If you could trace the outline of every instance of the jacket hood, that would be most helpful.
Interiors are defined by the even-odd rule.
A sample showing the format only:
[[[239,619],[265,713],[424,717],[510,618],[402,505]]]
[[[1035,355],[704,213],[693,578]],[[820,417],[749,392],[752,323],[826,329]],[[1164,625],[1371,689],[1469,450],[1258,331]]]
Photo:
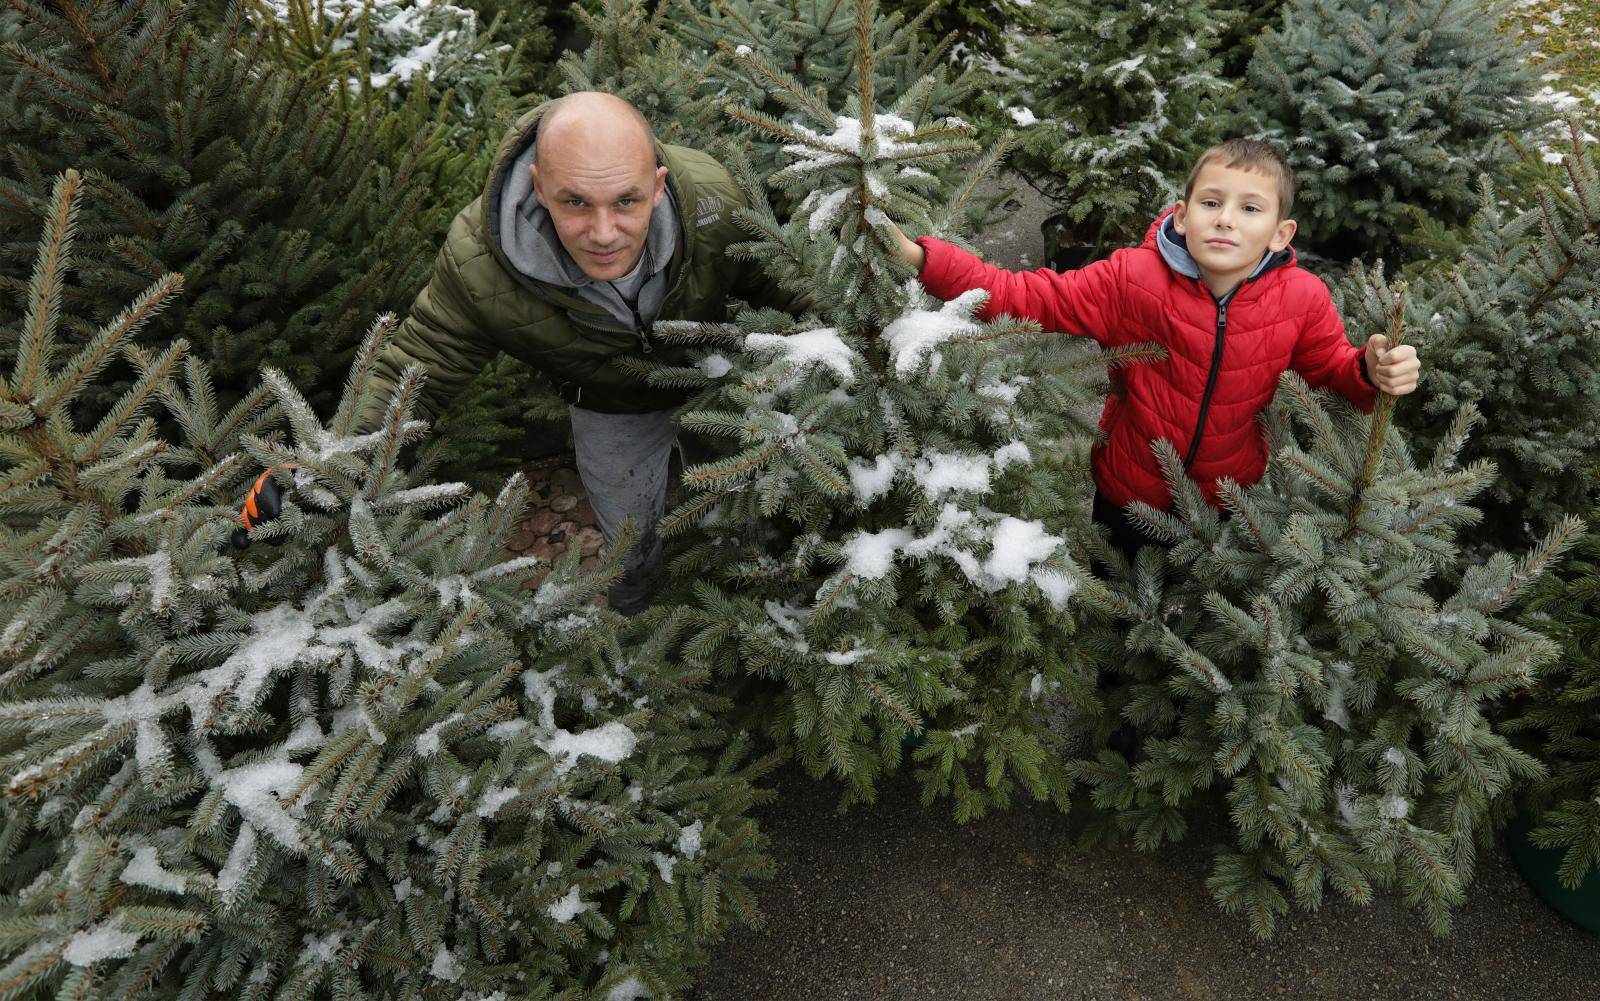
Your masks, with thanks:
[[[539,122],[552,102],[547,102],[522,117],[502,141],[489,173],[483,198],[483,217],[488,245],[507,270],[548,287],[550,291],[568,293],[591,307],[599,306],[626,326],[633,326],[632,311],[610,283],[591,279],[561,244],[550,215],[537,199],[528,167],[537,162],[536,141]],[[680,217],[670,172],[665,196],[653,210],[644,248],[647,283],[641,298],[641,312],[654,313],[645,304],[658,306],[666,291],[666,272],[679,243]],[[656,144],[656,163],[666,162],[663,149]]]
[[[1188,249],[1185,238],[1174,230],[1173,209],[1169,209],[1153,222],[1146,236],[1143,246],[1157,249],[1166,265],[1177,274],[1201,281],[1202,275],[1198,265]],[[1266,251],[1257,266],[1244,280],[1250,281],[1278,266],[1295,263],[1296,257],[1292,246],[1278,252]]]

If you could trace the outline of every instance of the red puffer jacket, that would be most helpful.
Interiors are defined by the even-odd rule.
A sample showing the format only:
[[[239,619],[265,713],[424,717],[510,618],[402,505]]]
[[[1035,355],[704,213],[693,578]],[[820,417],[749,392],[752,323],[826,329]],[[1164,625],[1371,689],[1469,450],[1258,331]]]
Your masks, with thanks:
[[[977,287],[991,294],[979,317],[986,320],[1002,314],[1038,321],[1045,329],[1089,336],[1106,348],[1154,342],[1167,348],[1164,361],[1126,366],[1112,372],[1112,391],[1099,424],[1106,439],[1095,448],[1091,467],[1098,492],[1118,507],[1139,499],[1166,511],[1172,500],[1150,443],[1161,438],[1171,442],[1212,505],[1217,505],[1216,480],[1227,477],[1247,486],[1260,480],[1267,462],[1266,442],[1257,418],[1273,399],[1281,373],[1292,367],[1314,387],[1330,386],[1370,413],[1377,395],[1362,366],[1363,350],[1351,345],[1323,282],[1297,266],[1292,248],[1271,256],[1230,296],[1219,302],[1200,278],[1198,267],[1164,215],[1153,223],[1141,247],[1125,249],[1075,272],[1011,272],[995,267],[944,241],[927,237],[917,240],[927,253],[919,280],[932,295],[947,300]]]

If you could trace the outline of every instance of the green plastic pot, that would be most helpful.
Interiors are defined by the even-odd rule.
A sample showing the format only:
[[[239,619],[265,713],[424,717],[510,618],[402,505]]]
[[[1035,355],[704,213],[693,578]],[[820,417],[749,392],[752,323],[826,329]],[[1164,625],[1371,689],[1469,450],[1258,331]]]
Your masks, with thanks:
[[[1560,881],[1559,870],[1564,853],[1561,849],[1547,849],[1536,846],[1527,837],[1534,825],[1533,818],[1524,812],[1519,812],[1508,829],[1507,836],[1508,849],[1515,865],[1534,892],[1559,913],[1592,934],[1600,935],[1600,874],[1592,870],[1576,889],[1570,889]]]

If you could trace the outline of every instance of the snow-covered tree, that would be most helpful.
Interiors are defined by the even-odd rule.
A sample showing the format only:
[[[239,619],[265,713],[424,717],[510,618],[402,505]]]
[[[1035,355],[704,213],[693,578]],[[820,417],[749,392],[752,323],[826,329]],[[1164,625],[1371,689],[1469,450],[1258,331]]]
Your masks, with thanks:
[[[1475,0],[1408,0],[1380,5],[1361,0],[1288,0],[1281,23],[1263,35],[1249,69],[1249,87],[1240,107],[1250,120],[1245,129],[1285,150],[1300,179],[1296,210],[1303,240],[1328,257],[1391,256],[1421,216],[1463,223],[1476,207],[1473,181],[1482,171],[1502,180],[1515,157],[1502,132],[1525,133],[1551,120],[1547,105],[1530,99],[1539,86],[1525,46],[1504,29],[1508,2]]]
[[[761,835],[742,811],[758,798],[740,748],[708,724],[724,707],[693,687],[694,671],[661,658],[677,627],[669,621],[660,637],[619,637],[616,616],[591,606],[606,580],[578,578],[571,558],[531,591],[534,560],[503,557],[528,489],[515,478],[493,499],[424,479],[397,459],[426,429],[413,415],[422,373],[414,368],[394,391],[377,431],[351,432],[372,392],[368,376],[393,322],[381,319],[355,358],[337,414],[324,424],[285,377],[268,369],[263,384],[228,412],[219,410],[206,369],[178,343],[157,354],[130,345],[135,331],[176,296],[182,280],[167,274],[71,355],[53,339],[75,224],[75,174],[56,187],[12,367],[0,387],[0,444],[8,467],[0,486],[0,785],[4,852],[0,981],[8,996],[187,997],[671,997],[720,927],[755,915],[747,881],[765,871]],[[251,531],[258,544],[241,556],[228,545],[241,493],[264,466],[287,495],[282,516]],[[98,426],[77,428],[66,406],[120,354],[137,378]],[[163,441],[150,411],[159,402],[184,435]]]
[[[801,89],[823,106],[837,106],[855,89],[860,72],[856,56],[859,35],[865,33],[871,53],[872,87],[883,107],[895,104],[914,87],[918,88],[919,108],[928,120],[968,118],[980,99],[977,73],[950,65],[951,38],[931,43],[920,33],[933,8],[912,19],[849,2],[798,3],[793,0],[664,0],[653,9],[641,0],[604,0],[601,10],[592,16],[580,14],[596,40],[589,50],[564,56],[561,67],[568,87],[605,90],[629,98],[645,111],[663,139],[711,150],[738,149],[757,177],[768,177],[788,164],[783,138],[760,129],[743,129],[723,112],[728,106],[748,107],[777,118],[789,113],[782,94]],[[986,217],[994,199],[972,198],[963,208],[973,220]],[[780,190],[777,209],[785,218],[792,208]]]
[[[694,626],[683,656],[741,681],[736,702],[815,774],[831,773],[846,783],[845,803],[872,797],[878,778],[904,765],[903,741],[925,739],[912,753],[927,797],[951,796],[958,817],[972,817],[1021,793],[1060,798],[1066,778],[1058,749],[1040,722],[1041,696],[1088,699],[1082,649],[1072,642],[1074,592],[1095,586],[1072,556],[1086,534],[1086,458],[1103,359],[1014,321],[983,323],[972,319],[983,292],[939,304],[925,295],[890,250],[889,217],[954,238],[963,202],[997,154],[976,165],[967,129],[921,115],[932,81],[911,88],[888,108],[876,103],[871,49],[862,47],[858,87],[837,113],[752,52],[737,55],[743,72],[782,80],[783,121],[750,107],[733,113],[783,144],[789,164],[769,181],[786,189],[799,210],[781,223],[746,170],[754,208],[743,217],[756,236],[733,250],[763,261],[778,281],[812,293],[816,311],[801,322],[774,311],[746,310],[729,325],[657,324],[657,334],[704,346],[694,367],[638,366],[654,382],[703,390],[683,410],[681,426],[725,443],[723,456],[685,470],[686,497],[662,524],[665,537],[681,541],[671,572]],[[961,163],[969,184],[953,190],[932,173],[938,163]]]
[[[1066,246],[1089,246],[1096,257],[1139,240],[1162,207],[1180,195],[1186,175],[1200,152],[1225,136],[1225,114],[1235,88],[1220,76],[1217,52],[1228,19],[1206,0],[1187,0],[1183,4],[1109,6],[1083,0],[1038,5],[1037,27],[1014,42],[1014,52],[994,74],[998,99],[1020,130],[1012,166],[1060,209],[1046,230],[1047,257]]]
[[[251,0],[252,15],[272,44],[278,59],[289,65],[315,66],[323,74],[354,92],[380,90],[399,96],[415,78],[448,82],[470,116],[475,92],[496,86],[505,75],[504,58],[512,46],[490,42],[489,25],[482,25],[475,9],[441,0]]]
[[[1128,834],[1144,849],[1184,835],[1186,808],[1213,789],[1225,796],[1236,844],[1218,854],[1209,884],[1223,908],[1244,914],[1257,934],[1267,935],[1291,902],[1315,908],[1330,889],[1359,904],[1386,888],[1421,909],[1431,928],[1443,934],[1473,874],[1477,854],[1509,794],[1541,774],[1540,763],[1507,741],[1493,701],[1528,688],[1557,651],[1553,642],[1515,620],[1514,603],[1579,535],[1583,523],[1569,517],[1526,555],[1463,556],[1454,537],[1480,515],[1469,503],[1495,476],[1490,462],[1457,463],[1477,415],[1467,406],[1457,414],[1452,433],[1426,460],[1414,461],[1406,440],[1391,424],[1396,399],[1383,396],[1371,417],[1310,388],[1290,372],[1269,423],[1275,448],[1266,479],[1252,487],[1221,486],[1228,519],[1206,504],[1169,445],[1160,445],[1177,506],[1169,515],[1138,504],[1129,509],[1146,532],[1172,548],[1144,547],[1134,563],[1108,552],[1115,569],[1110,598],[1087,595],[1111,617],[1098,642],[1112,650],[1115,669],[1100,682],[1107,713],[1090,730],[1101,741],[1118,724],[1132,724],[1143,736],[1142,750],[1129,756],[1107,748],[1076,764],[1077,775],[1091,786],[1107,832]],[[1393,344],[1402,342],[1404,310],[1392,291],[1373,283]]]
[[[1574,122],[1567,151],[1522,209],[1505,203],[1487,181],[1480,189],[1479,211],[1465,232],[1461,258],[1450,267],[1426,272],[1411,283],[1409,323],[1425,333],[1425,381],[1416,407],[1406,409],[1401,418],[1419,448],[1432,448],[1450,435],[1455,411],[1472,404],[1484,415],[1484,430],[1465,445],[1464,457],[1491,459],[1501,472],[1481,502],[1487,518],[1470,536],[1492,546],[1527,545],[1571,512],[1587,512],[1594,502],[1600,457],[1600,145],[1585,142]],[[1369,326],[1379,321],[1359,291],[1363,277],[1357,271],[1342,297],[1347,318]]]

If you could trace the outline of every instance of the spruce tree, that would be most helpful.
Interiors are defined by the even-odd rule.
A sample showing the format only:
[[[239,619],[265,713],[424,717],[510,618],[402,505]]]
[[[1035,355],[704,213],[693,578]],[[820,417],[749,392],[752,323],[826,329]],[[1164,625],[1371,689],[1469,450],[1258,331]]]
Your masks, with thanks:
[[[1074,766],[1105,813],[1104,831],[1123,833],[1147,850],[1186,833],[1185,809],[1213,789],[1225,797],[1236,843],[1220,852],[1208,883],[1224,909],[1245,914],[1253,931],[1265,937],[1292,902],[1316,908],[1330,889],[1359,904],[1390,888],[1443,934],[1472,877],[1479,848],[1505,810],[1507,794],[1542,774],[1538,761],[1509,744],[1492,703],[1529,687],[1558,651],[1548,639],[1516,621],[1514,603],[1577,538],[1583,523],[1568,517],[1526,555],[1462,555],[1455,536],[1480,516],[1469,503],[1496,474],[1490,462],[1458,462],[1477,415],[1469,406],[1457,413],[1452,434],[1423,460],[1391,423],[1396,399],[1384,396],[1370,417],[1286,374],[1269,424],[1275,453],[1266,477],[1251,488],[1222,484],[1227,520],[1206,504],[1168,443],[1157,443],[1178,506],[1167,514],[1136,503],[1128,509],[1146,533],[1172,548],[1144,547],[1133,562],[1107,550],[1114,571],[1109,598],[1087,594],[1111,619],[1097,639],[1117,666],[1100,683],[1108,712],[1091,731],[1101,742],[1117,724],[1132,724],[1143,736],[1142,749],[1128,756],[1106,747]],[[1407,335],[1396,293],[1376,283],[1368,287],[1396,345]]]
[[[596,10],[574,9],[589,41],[585,47],[564,53],[557,68],[568,91],[597,90],[615,94],[632,102],[649,119],[659,141],[708,150],[731,131],[720,109],[719,81],[715,71],[721,56],[680,32],[682,22],[697,15],[695,8],[684,0],[663,0],[653,6],[637,0],[599,0]]]
[[[975,117],[980,101],[978,73],[949,65],[953,35],[931,43],[921,34],[934,7],[909,20],[898,13],[881,14],[875,7],[863,23],[849,0],[802,4],[791,0],[664,0],[653,9],[642,0],[604,0],[602,11],[593,17],[582,15],[595,40],[589,51],[565,55],[562,65],[567,85],[621,94],[642,107],[666,140],[719,152],[727,148],[740,150],[757,177],[771,176],[789,163],[782,138],[760,129],[742,128],[722,111],[727,106],[749,107],[775,118],[790,113],[781,94],[796,88],[808,91],[823,105],[836,106],[853,92],[859,75],[857,32],[865,31],[867,48],[872,51],[873,90],[886,108],[917,87],[920,111],[930,120],[952,118],[963,124]],[[971,198],[962,208],[973,222],[988,218],[996,198]],[[774,192],[780,217],[793,210],[784,191]],[[956,184],[963,179],[953,173],[945,179]]]
[[[512,46],[492,42],[493,24],[482,24],[475,9],[451,3],[413,0],[257,0],[250,9],[256,22],[267,35],[278,59],[288,65],[315,67],[320,74],[352,91],[382,90],[399,99],[414,80],[447,81],[462,114],[470,118],[476,111],[482,91],[498,89],[507,69],[501,64]]]
[[[1400,239],[1424,218],[1463,223],[1475,207],[1472,182],[1481,171],[1502,180],[1516,157],[1501,133],[1527,134],[1549,122],[1549,110],[1531,98],[1539,83],[1527,60],[1528,48],[1503,29],[1508,3],[1477,0],[1411,0],[1375,5],[1365,0],[1292,0],[1284,5],[1282,23],[1264,34],[1249,69],[1249,87],[1241,106],[1250,121],[1243,128],[1285,150],[1301,181],[1296,212],[1304,242],[1328,257],[1394,256]]]
[[[1046,226],[1046,255],[1054,260],[1059,247],[1088,246],[1095,257],[1139,241],[1163,206],[1180,196],[1187,173],[1200,151],[1225,136],[1225,115],[1234,89],[1219,73],[1220,32],[1229,24],[1210,3],[1194,0],[1174,6],[1138,5],[1113,7],[1081,0],[1039,6],[1037,30],[1022,36],[996,81],[1002,100],[1019,129],[1020,141],[1011,165],[1061,210]]]
[[[1031,25],[1035,6],[1034,0],[886,0],[880,5],[886,12],[899,14],[910,21],[927,12],[920,29],[928,39],[935,41],[950,36],[955,40],[951,55],[962,58],[995,59],[1004,57],[1008,34]]]
[[[780,81],[784,120],[750,107],[733,112],[783,145],[790,163],[769,181],[788,190],[798,209],[786,223],[775,216],[748,168],[742,173],[755,207],[742,217],[755,236],[733,251],[760,260],[786,287],[811,289],[817,309],[800,322],[771,310],[745,310],[728,325],[657,324],[658,334],[700,346],[694,367],[638,366],[654,383],[701,390],[681,413],[681,426],[723,445],[723,455],[685,470],[683,502],[663,520],[662,534],[678,542],[660,618],[681,614],[673,600],[686,602],[694,628],[683,655],[735,681],[736,701],[777,743],[794,748],[809,771],[844,782],[844,804],[872,798],[879,779],[903,766],[908,741],[926,797],[950,796],[958,818],[974,817],[1023,793],[1063,803],[1066,777],[1054,738],[1041,724],[1042,697],[1087,700],[1085,653],[1074,641],[1073,594],[1095,586],[1071,555],[1086,535],[1086,458],[1097,373],[1108,361],[1016,321],[975,322],[981,291],[942,304],[928,298],[891,251],[889,217],[954,238],[964,201],[1000,151],[976,165],[966,128],[920,114],[933,81],[913,87],[887,108],[875,99],[870,3],[855,7],[860,78],[838,112],[753,52],[737,54],[744,71]],[[961,190],[940,183],[932,169],[942,161],[969,174]],[[1149,355],[1133,349],[1109,360]]]
[[[0,384],[0,442],[9,466],[0,490],[0,620],[0,778],[3,782],[0,979],[8,996],[149,997],[673,997],[720,928],[755,915],[748,880],[766,872],[762,838],[743,811],[760,797],[749,782],[771,762],[743,763],[742,744],[710,726],[726,707],[695,688],[696,671],[661,658],[675,624],[653,637],[619,634],[617,617],[590,604],[606,581],[575,574],[576,551],[534,590],[527,589],[536,561],[502,553],[529,491],[518,477],[492,498],[427,480],[396,459],[426,428],[413,415],[423,375],[414,368],[393,392],[378,430],[357,436],[351,426],[371,398],[370,368],[394,322],[382,318],[358,351],[333,420],[324,423],[283,373],[266,369],[262,384],[224,412],[205,367],[179,342],[153,353],[134,344],[139,327],[173,302],[182,280],[166,274],[75,352],[56,340],[81,182],[74,172],[57,184],[28,297],[16,361]],[[264,466],[288,495],[282,516],[250,532],[257,544],[241,556],[229,545],[240,494]],[[138,374],[98,425],[76,425],[69,404],[121,354]],[[160,404],[183,434],[164,441],[151,410]]]
[[[1487,180],[1480,187],[1479,211],[1464,234],[1462,255],[1451,267],[1427,272],[1413,281],[1408,320],[1424,334],[1425,380],[1416,407],[1408,407],[1401,418],[1420,448],[1432,448],[1449,436],[1456,409],[1472,404],[1484,415],[1484,429],[1464,446],[1466,459],[1491,458],[1501,473],[1481,502],[1487,516],[1469,538],[1490,546],[1525,546],[1571,512],[1588,512],[1596,497],[1594,469],[1600,464],[1600,146],[1584,142],[1580,128],[1573,122],[1567,152],[1522,207],[1507,203]],[[1347,318],[1369,326],[1378,321],[1359,292],[1362,274],[1352,276],[1343,297]]]
[[[1528,601],[1525,623],[1546,633],[1561,644],[1562,657],[1543,672],[1530,696],[1517,704],[1523,711],[1510,725],[1532,737],[1534,751],[1550,771],[1547,779],[1531,787],[1526,801],[1535,821],[1528,837],[1536,846],[1564,851],[1559,877],[1568,887],[1575,887],[1600,866],[1600,659],[1595,652],[1600,646],[1600,534],[1584,538],[1577,557]]]
[[[0,253],[10,274],[24,273],[55,174],[78,167],[95,196],[86,204],[79,250],[83,283],[64,300],[63,338],[85,338],[149,282],[168,270],[184,273],[189,293],[145,332],[162,344],[183,336],[205,354],[227,398],[237,397],[265,359],[280,367],[322,406],[337,401],[338,383],[371,314],[404,307],[424,280],[445,223],[458,206],[436,201],[471,163],[449,145],[453,126],[429,119],[426,94],[392,113],[371,116],[361,105],[346,108],[311,75],[300,75],[265,58],[266,39],[250,30],[241,5],[232,6],[216,32],[197,33],[182,7],[158,0],[123,5],[18,1],[19,25],[0,47]],[[82,399],[85,418],[111,404],[125,382],[114,378]],[[0,279],[10,294],[0,295],[0,323],[16,321],[22,296],[16,279]],[[5,344],[0,356],[10,360],[16,345]]]

